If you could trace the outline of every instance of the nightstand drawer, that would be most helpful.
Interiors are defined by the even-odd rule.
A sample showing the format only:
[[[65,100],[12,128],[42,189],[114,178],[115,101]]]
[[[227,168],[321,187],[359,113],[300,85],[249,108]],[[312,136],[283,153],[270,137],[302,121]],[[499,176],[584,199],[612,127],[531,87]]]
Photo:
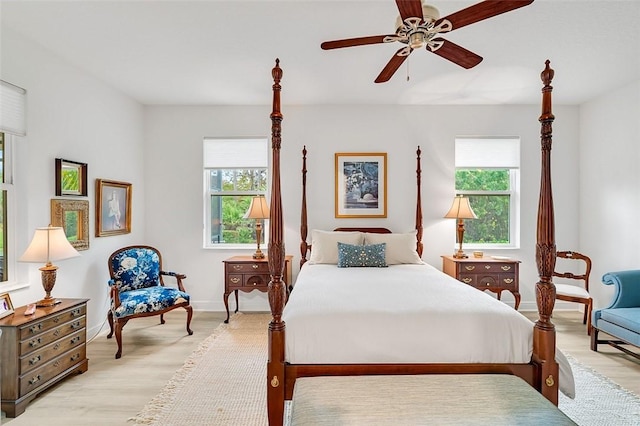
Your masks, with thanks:
[[[20,328],[20,338],[25,339],[39,334],[45,331],[71,320],[80,318],[86,314],[86,305],[83,305],[54,316],[48,317],[39,322]]]
[[[244,284],[245,287],[267,287],[270,279],[270,275],[250,275],[252,276],[247,276],[246,281]]]
[[[458,264],[458,274],[465,274],[472,273],[476,274],[487,273],[504,273],[508,272],[515,273],[515,268],[512,264],[490,263],[483,263],[480,262],[476,263],[462,263]]]
[[[86,330],[82,329],[75,333],[67,336],[54,343],[52,343],[45,347],[37,351],[35,351],[21,358],[20,363],[20,371],[22,375],[29,371],[39,367],[50,360],[70,349],[84,343],[85,342]]]
[[[34,336],[20,342],[20,350],[22,354],[26,354],[44,347],[48,344],[61,338],[66,335],[82,329],[86,327],[86,316],[82,317],[61,325],[37,336]]]
[[[269,268],[267,262],[263,262],[257,263],[235,263],[227,265],[231,273],[241,273],[239,274],[246,273],[269,273]]]

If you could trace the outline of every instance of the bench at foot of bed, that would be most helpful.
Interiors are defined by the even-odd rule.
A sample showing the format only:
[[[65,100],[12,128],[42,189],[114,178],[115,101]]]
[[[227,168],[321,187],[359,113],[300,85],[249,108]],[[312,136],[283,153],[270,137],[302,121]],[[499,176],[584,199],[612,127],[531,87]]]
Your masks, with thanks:
[[[458,425],[462,424],[513,425],[576,425],[573,421],[522,379],[512,375],[470,374],[463,375],[349,376],[310,377],[296,379],[292,401],[291,425],[320,425],[445,424]]]

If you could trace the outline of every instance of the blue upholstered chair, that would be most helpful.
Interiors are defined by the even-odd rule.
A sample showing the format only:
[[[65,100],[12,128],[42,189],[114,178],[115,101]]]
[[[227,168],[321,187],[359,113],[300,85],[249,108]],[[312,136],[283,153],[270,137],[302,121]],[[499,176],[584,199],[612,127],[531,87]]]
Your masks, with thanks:
[[[591,349],[597,351],[598,343],[606,343],[630,355],[640,358],[637,354],[620,345],[629,344],[640,348],[640,270],[628,270],[624,271],[606,273],[602,279],[604,285],[615,285],[615,293],[611,303],[608,307],[594,311],[592,320]],[[609,335],[614,339],[599,339],[597,334],[601,331]]]
[[[115,358],[120,358],[122,354],[122,329],[131,318],[159,315],[161,324],[165,323],[163,315],[167,312],[180,307],[184,308],[187,312],[187,321],[186,328],[189,335],[194,334],[190,327],[193,311],[190,305],[190,296],[186,293],[182,281],[186,279],[185,275],[173,272],[167,272],[162,269],[162,258],[160,252],[155,248],[149,246],[140,245],[124,247],[111,254],[108,261],[110,276],[109,283],[111,302],[108,318],[110,332],[107,337],[112,338],[115,329],[115,334],[118,348]],[[165,286],[163,277],[168,276],[175,278],[177,288]]]

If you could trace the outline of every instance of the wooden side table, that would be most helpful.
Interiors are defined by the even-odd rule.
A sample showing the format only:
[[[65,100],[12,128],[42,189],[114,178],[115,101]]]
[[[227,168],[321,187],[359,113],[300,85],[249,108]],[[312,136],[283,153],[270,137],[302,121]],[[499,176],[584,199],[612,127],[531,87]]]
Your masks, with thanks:
[[[239,308],[238,297],[238,291],[249,292],[256,290],[263,292],[268,292],[268,284],[271,278],[270,276],[267,256],[263,259],[255,259],[251,256],[234,256],[225,260],[224,259],[225,284],[225,289],[223,298],[227,314],[227,319],[223,322],[228,323],[230,314],[229,313],[228,298],[232,291],[235,293],[236,308],[234,312],[238,312]],[[292,287],[292,254],[285,257],[285,274],[283,278],[288,290]]]
[[[16,417],[24,412],[27,404],[39,394],[72,373],[82,373],[88,370],[88,360],[86,356],[86,321],[87,299],[60,299],[62,303],[49,307],[37,308],[33,315],[24,315],[26,305],[15,309],[14,314],[0,320],[0,328],[2,332],[0,351],[2,363],[1,392],[2,398],[1,402],[2,410],[6,412],[7,417]]]
[[[443,262],[443,272],[459,280],[480,290],[488,290],[497,294],[497,298],[500,300],[502,291],[508,291],[512,293],[516,303],[514,307],[517,311],[521,298],[519,291],[519,267],[520,261],[513,259],[475,258],[466,258],[460,259],[449,256],[442,256]]]

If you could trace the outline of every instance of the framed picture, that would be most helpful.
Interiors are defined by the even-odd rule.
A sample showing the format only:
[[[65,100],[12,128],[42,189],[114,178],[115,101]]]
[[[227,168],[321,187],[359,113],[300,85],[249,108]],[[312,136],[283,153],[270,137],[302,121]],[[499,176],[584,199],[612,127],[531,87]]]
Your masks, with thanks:
[[[58,158],[55,158],[55,176],[56,186],[55,195],[58,196],[74,195],[79,196],[87,196],[87,164]]]
[[[63,228],[68,240],[76,250],[85,250],[89,249],[89,201],[80,200],[51,199],[51,222],[52,226],[58,226]]]
[[[3,318],[14,313],[14,309],[10,298],[9,293],[2,293],[4,294],[0,294],[0,318]]]
[[[128,183],[108,180],[96,179],[96,237],[124,234],[131,232],[131,214],[132,184]]]
[[[387,178],[387,153],[335,153],[335,218],[387,218],[387,205],[386,190]]]

